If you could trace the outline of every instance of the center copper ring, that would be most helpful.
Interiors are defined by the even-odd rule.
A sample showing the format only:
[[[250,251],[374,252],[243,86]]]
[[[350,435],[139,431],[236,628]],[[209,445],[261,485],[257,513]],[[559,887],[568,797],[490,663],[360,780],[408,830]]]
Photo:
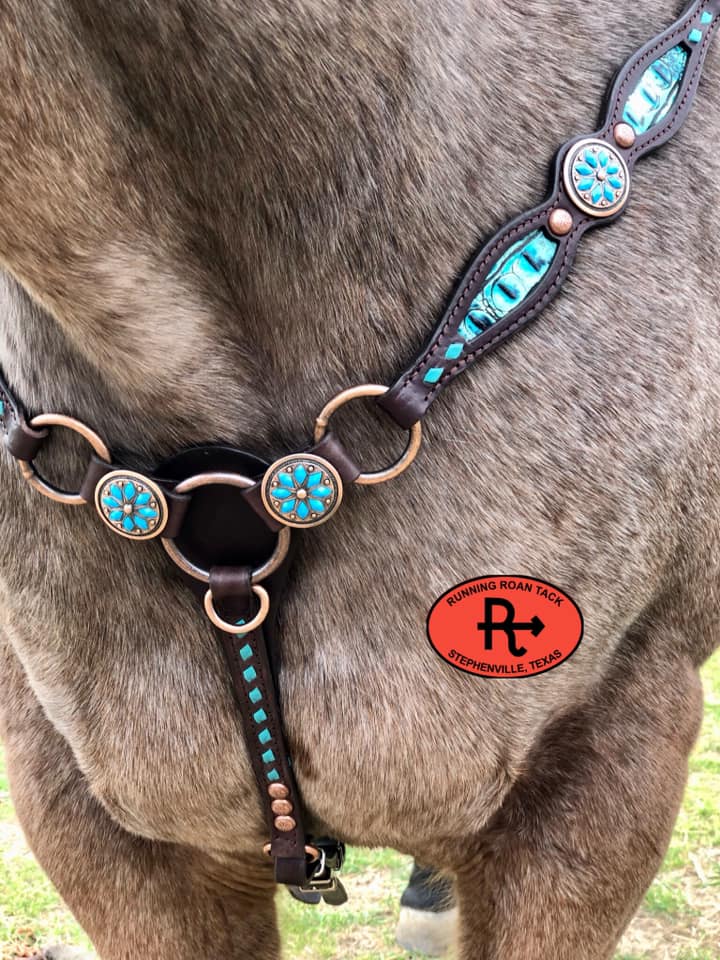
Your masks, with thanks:
[[[200,487],[212,485],[226,485],[246,489],[255,485],[255,481],[239,474],[219,472],[210,472],[195,475],[180,482],[173,490],[178,494],[186,494]],[[267,578],[281,566],[287,555],[290,546],[291,532],[289,527],[283,527],[278,533],[277,545],[273,553],[265,563],[253,570],[250,582],[255,586]],[[181,552],[173,540],[168,538],[161,538],[162,545],[169,556],[183,572],[204,583],[209,583],[211,572],[195,564]]]

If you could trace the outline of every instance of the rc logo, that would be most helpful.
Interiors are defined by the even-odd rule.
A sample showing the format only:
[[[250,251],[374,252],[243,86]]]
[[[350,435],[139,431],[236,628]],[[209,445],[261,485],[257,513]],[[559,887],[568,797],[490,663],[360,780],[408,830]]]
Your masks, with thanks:
[[[551,670],[567,660],[578,649],[583,633],[583,619],[579,608],[567,594],[551,584],[532,578],[505,575],[483,577],[457,585],[437,600],[429,613],[427,626],[429,639],[436,652],[451,665],[468,673],[490,678],[502,679],[530,677]]]

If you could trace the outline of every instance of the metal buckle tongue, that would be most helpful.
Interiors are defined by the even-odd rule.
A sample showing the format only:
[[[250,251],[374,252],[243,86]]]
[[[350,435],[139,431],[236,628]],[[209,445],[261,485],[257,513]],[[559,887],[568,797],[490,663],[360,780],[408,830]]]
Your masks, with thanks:
[[[319,859],[313,865],[311,874],[306,883],[300,887],[290,887],[290,892],[293,897],[301,902],[316,905],[322,900],[329,905],[340,906],[348,900],[347,893],[338,875],[342,868],[345,858],[345,845],[338,841],[327,839],[321,839],[313,842],[313,846],[317,848],[320,854]]]

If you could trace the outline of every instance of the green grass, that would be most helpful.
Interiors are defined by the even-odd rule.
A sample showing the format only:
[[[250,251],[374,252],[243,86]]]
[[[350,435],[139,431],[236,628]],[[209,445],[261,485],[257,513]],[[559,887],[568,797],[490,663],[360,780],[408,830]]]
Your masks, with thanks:
[[[624,939],[615,960],[720,960],[720,653],[703,669],[706,697],[706,715],[700,739],[692,758],[688,789],[663,868],[648,893],[643,906]],[[342,908],[303,906],[281,893],[278,900],[286,960],[408,960],[409,956],[393,942],[399,897],[409,872],[409,860],[389,850],[351,850],[344,876],[350,892],[351,902]],[[31,955],[34,946],[62,942],[88,947],[88,941],[30,855],[14,819],[4,767],[0,757],[0,960]]]

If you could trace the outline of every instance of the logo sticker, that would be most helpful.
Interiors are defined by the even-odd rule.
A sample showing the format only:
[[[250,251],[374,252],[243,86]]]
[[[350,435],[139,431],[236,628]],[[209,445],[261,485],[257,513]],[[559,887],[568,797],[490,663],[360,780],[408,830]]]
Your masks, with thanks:
[[[498,679],[515,679],[537,675],[555,668],[568,659],[578,648],[583,634],[583,619],[580,609],[568,595],[553,585],[533,578],[501,575],[478,578],[455,586],[438,599],[429,613],[427,624],[428,636],[433,647],[444,660],[462,671],[479,676]]]

